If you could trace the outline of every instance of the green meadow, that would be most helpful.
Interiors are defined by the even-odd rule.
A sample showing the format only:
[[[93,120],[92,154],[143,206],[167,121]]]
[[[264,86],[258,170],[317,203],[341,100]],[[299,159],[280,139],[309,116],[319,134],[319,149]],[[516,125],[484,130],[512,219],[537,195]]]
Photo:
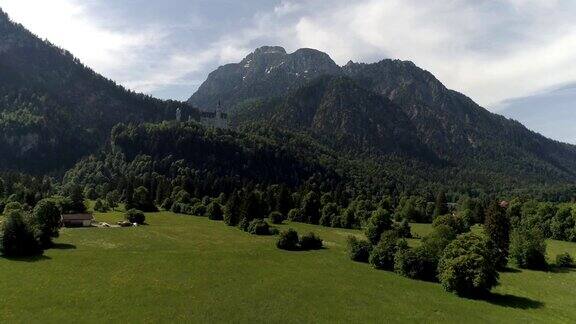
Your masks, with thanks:
[[[368,265],[350,261],[346,254],[346,236],[361,235],[360,231],[335,229],[296,223],[279,226],[295,228],[302,234],[313,230],[324,239],[326,248],[318,251],[290,252],[276,249],[274,237],[258,237],[204,218],[161,212],[146,215],[148,225],[130,228],[96,228],[62,229],[55,248],[48,250],[43,257],[17,260],[0,259],[0,322],[132,322],[244,322],[251,323],[298,322],[442,322],[461,323],[498,322],[506,323],[527,322],[563,323],[576,321],[576,271],[559,271],[543,272],[512,269],[501,275],[501,285],[494,289],[491,296],[478,300],[460,298],[444,291],[439,284],[410,280],[390,272],[374,270]],[[548,247],[550,258],[565,250],[576,256],[576,244],[549,240]],[[97,220],[113,223],[123,217],[120,213],[97,214]],[[416,224],[412,230],[422,237],[429,229],[429,225]]]

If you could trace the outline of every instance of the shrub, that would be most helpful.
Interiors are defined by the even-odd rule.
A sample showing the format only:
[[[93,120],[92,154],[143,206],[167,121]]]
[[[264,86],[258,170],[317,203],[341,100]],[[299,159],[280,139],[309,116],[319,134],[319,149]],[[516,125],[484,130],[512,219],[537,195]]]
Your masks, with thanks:
[[[118,202],[120,198],[118,192],[119,191],[114,190],[109,192],[108,192],[105,197],[105,199],[107,206],[111,209],[113,209],[117,207],[118,206]],[[168,209],[171,205],[170,203],[165,209]]]
[[[173,204],[173,201],[169,198],[165,198],[161,205],[161,208],[165,210],[170,210]]]
[[[422,239],[422,246],[424,247],[438,259],[440,258],[444,250],[448,244],[456,238],[456,234],[452,228],[446,225],[439,225],[434,227],[432,232],[428,235]]]
[[[205,205],[201,202],[198,202],[192,206],[189,212],[190,215],[198,216],[202,216],[206,215],[206,211],[207,209]]]
[[[556,257],[556,261],[555,263],[557,267],[567,268],[571,268],[574,267],[574,261],[570,254],[566,252],[559,254]]]
[[[304,219],[304,215],[301,209],[297,208],[293,208],[295,209],[291,209],[288,214],[288,219],[291,221],[298,222],[302,222]]]
[[[360,240],[353,236],[349,236],[347,240],[348,254],[351,260],[358,262],[363,262],[368,263],[370,254],[373,247],[369,241]]]
[[[150,196],[148,189],[142,186],[140,186],[134,190],[132,202],[131,203],[132,207],[136,208],[136,209],[148,212],[154,212],[159,211],[155,205],[153,200]],[[129,208],[130,204],[127,204]]]
[[[396,233],[398,237],[403,238],[412,238],[411,229],[409,222],[406,220],[404,220],[399,223],[394,223],[393,228],[393,229]]]
[[[438,277],[445,290],[461,295],[466,296],[475,295],[487,292],[498,283],[498,274],[494,260],[494,248],[489,240],[472,233],[467,233],[459,236],[447,246],[440,260],[438,268]]]
[[[25,222],[23,212],[19,210],[12,210],[7,214],[3,223],[2,224],[2,234],[0,240],[0,249],[3,255],[10,257],[16,257],[29,256],[41,254],[42,250],[37,240],[35,239],[34,232],[30,225]]]
[[[140,225],[144,224],[145,220],[145,216],[143,212],[139,210],[135,209],[131,209],[126,212],[125,217],[126,220],[132,223],[140,224]]]
[[[559,208],[554,217],[552,218],[550,226],[552,237],[557,240],[571,240],[573,236],[574,229],[576,225],[575,218],[572,214],[572,208],[569,206],[564,206]]]
[[[52,196],[50,199],[55,202],[62,214],[67,214],[72,212],[72,202],[69,197],[57,196]]]
[[[366,225],[365,234],[369,241],[374,245],[378,243],[383,232],[391,229],[392,225],[392,219],[391,214],[387,211],[383,209],[379,209],[373,212]]]
[[[352,228],[356,227],[357,223],[357,217],[356,212],[353,207],[348,207],[348,208],[344,210],[342,214],[339,218],[339,227],[348,228]]]
[[[273,224],[282,224],[283,220],[284,222],[284,217],[281,212],[276,211],[274,211],[269,214],[268,218],[271,222]]]
[[[337,204],[330,202],[326,204],[322,208],[321,212],[320,225],[325,226],[332,226],[333,220],[339,216],[339,208]]]
[[[332,219],[331,218],[331,222],[330,226],[334,228],[339,228],[343,227],[342,222],[342,216],[344,215],[334,215]]]
[[[288,230],[280,232],[279,237],[276,243],[276,245],[279,249],[290,250],[297,250],[299,241],[298,234],[294,229],[288,229]]]
[[[241,230],[246,231],[248,231],[248,228],[250,224],[250,222],[249,220],[245,218],[241,218],[238,224],[238,226]]]
[[[185,190],[181,190],[175,195],[174,200],[174,202],[177,203],[181,203],[188,204],[191,202],[191,198],[190,194],[186,191]]]
[[[388,270],[393,270],[394,266],[394,257],[398,248],[398,238],[393,231],[387,231],[382,234],[379,242],[372,250],[369,257],[369,262],[373,267],[377,269]]]
[[[425,248],[421,246],[413,249],[407,248],[398,249],[394,257],[394,271],[403,276],[414,279],[429,281],[436,281],[437,273],[438,260],[435,255]]]
[[[311,233],[305,235],[301,237],[299,241],[300,247],[303,250],[317,250],[322,248],[323,244],[323,240],[313,232],[309,232]]]
[[[470,229],[469,225],[461,215],[443,215],[435,218],[433,222],[433,227],[437,227],[442,225],[450,227],[456,234],[461,234],[469,231]]]
[[[211,220],[216,220],[218,221],[223,220],[223,213],[221,205],[217,202],[216,201],[212,201],[208,206],[206,209],[206,213],[207,217]]]
[[[4,214],[7,215],[11,213],[13,211],[22,210],[23,208],[23,206],[18,202],[10,202],[8,203],[7,203],[4,209]]]
[[[547,266],[545,255],[546,255],[546,245],[544,236],[537,227],[531,228],[522,225],[514,229],[511,235],[510,255],[515,261],[519,268],[534,269],[545,269]]]
[[[175,202],[176,203],[173,203],[170,209],[173,213],[177,213],[178,214],[183,213],[187,213],[188,207],[188,205],[187,204]]]
[[[259,235],[270,235],[270,227],[268,223],[260,219],[255,219],[250,222],[247,228],[247,230],[250,234]]]
[[[108,210],[108,208],[104,202],[100,199],[97,199],[94,206],[94,210],[98,212],[107,212]]]

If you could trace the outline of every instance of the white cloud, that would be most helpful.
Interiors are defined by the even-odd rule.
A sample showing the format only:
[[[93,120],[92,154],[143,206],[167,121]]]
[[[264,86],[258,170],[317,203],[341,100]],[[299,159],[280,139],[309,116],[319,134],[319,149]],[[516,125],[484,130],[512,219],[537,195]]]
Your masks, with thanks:
[[[161,41],[163,36],[157,29],[147,28],[132,32],[118,31],[99,24],[91,18],[90,14],[80,0],[52,0],[48,1],[34,0],[0,0],[0,7],[9,14],[12,20],[19,22],[35,34],[42,38],[47,39],[52,43],[71,52],[89,66],[109,77],[121,77],[118,81],[123,82],[122,76],[127,77],[126,69],[132,69],[139,63],[141,52],[146,47]]]
[[[414,61],[418,65],[432,72],[449,87],[464,92],[480,103],[489,106],[507,98],[529,94],[544,88],[576,80],[576,66],[570,63],[576,61],[576,22],[572,18],[576,11],[576,6],[570,5],[561,6],[561,2],[552,0],[503,0],[486,2],[462,0],[429,1],[425,3],[415,0],[359,0],[354,2],[344,1],[332,1],[332,6],[324,11],[306,13],[293,25],[298,45],[317,48],[328,52],[338,63],[343,64],[348,60],[366,61],[388,57]]]
[[[128,24],[119,30],[117,21],[95,19],[83,0],[0,0],[0,5],[15,20],[22,23],[33,32],[70,51],[95,70],[133,89],[150,93],[169,87],[179,87],[183,93],[177,98],[184,99],[194,91],[194,87],[219,65],[238,61],[256,47],[264,45],[281,45],[291,51],[301,47],[317,48],[328,53],[341,65],[350,60],[369,63],[386,57],[410,60],[430,71],[449,87],[469,95],[481,104],[489,106],[507,98],[522,96],[576,80],[576,31],[576,2],[557,0],[494,0],[488,1],[466,0],[285,0],[263,11],[255,1],[253,17],[233,16],[237,21],[230,25],[218,20],[222,13],[215,10],[211,17],[190,8],[191,19],[176,21],[164,20],[164,24],[145,28]],[[203,26],[212,21],[220,29],[217,36],[196,31],[186,26],[194,23],[197,29]],[[182,0],[179,5],[186,6],[189,2]],[[104,0],[92,0],[103,5]]]

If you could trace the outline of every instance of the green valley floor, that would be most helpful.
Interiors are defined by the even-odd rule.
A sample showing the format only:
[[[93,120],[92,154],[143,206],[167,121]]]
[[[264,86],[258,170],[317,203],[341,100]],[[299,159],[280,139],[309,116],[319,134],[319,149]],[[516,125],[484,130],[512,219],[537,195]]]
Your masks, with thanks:
[[[374,270],[368,265],[350,261],[346,254],[346,237],[351,234],[361,235],[359,231],[326,228],[303,224],[287,224],[302,233],[316,231],[325,241],[326,249],[307,252],[291,252],[278,250],[274,245],[275,237],[258,237],[204,218],[162,212],[147,215],[147,225],[133,228],[115,228],[63,229],[54,249],[48,250],[43,257],[23,260],[0,259],[0,322],[231,322],[262,323],[345,322],[466,322],[530,322],[563,323],[576,321],[576,271],[539,272],[513,269],[501,275],[501,285],[493,290],[493,295],[483,300],[464,299],[445,292],[439,284],[410,280],[389,272]],[[576,244],[549,241],[548,250],[551,257],[565,250],[576,256]],[[122,218],[120,213],[97,214],[97,220],[113,222]],[[429,229],[429,225],[416,225],[412,229],[421,236]]]

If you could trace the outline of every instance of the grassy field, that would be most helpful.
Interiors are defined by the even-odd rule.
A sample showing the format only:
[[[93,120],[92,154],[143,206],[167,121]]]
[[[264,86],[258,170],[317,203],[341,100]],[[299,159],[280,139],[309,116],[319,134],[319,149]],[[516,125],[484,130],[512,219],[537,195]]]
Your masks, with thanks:
[[[563,323],[576,321],[576,272],[542,272],[513,270],[501,275],[501,284],[490,298],[483,300],[462,299],[443,291],[439,284],[410,280],[391,273],[372,269],[369,265],[351,262],[346,256],[345,245],[346,236],[360,233],[355,231],[325,228],[303,224],[288,224],[302,233],[313,230],[325,240],[327,248],[319,251],[291,252],[275,249],[273,237],[256,237],[207,219],[163,212],[147,215],[149,225],[134,228],[86,229],[63,229],[56,248],[46,252],[44,257],[31,260],[14,260],[0,259],[0,322],[276,322],[507,322],[530,322]],[[549,248],[550,254],[567,251],[576,256],[576,244],[550,241]],[[97,214],[99,220],[114,222],[122,217],[119,213]],[[418,225],[413,228],[419,235],[424,235],[429,226]]]

